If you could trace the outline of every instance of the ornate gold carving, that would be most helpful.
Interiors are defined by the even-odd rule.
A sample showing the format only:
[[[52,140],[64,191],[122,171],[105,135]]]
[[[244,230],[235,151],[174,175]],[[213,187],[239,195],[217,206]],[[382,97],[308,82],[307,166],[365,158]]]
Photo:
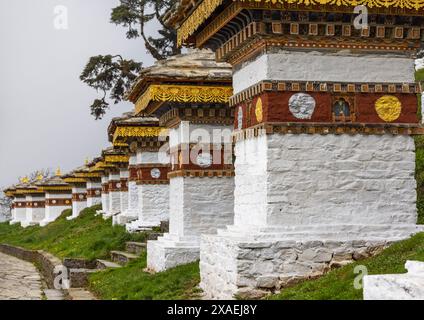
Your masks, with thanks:
[[[95,173],[104,171],[106,169],[112,169],[116,167],[112,164],[108,164],[102,161],[99,162],[97,162],[94,167],[91,167],[90,170],[91,173]]]
[[[392,96],[386,95],[377,100],[375,104],[376,111],[379,117],[383,120],[387,122],[392,122],[396,120],[400,117],[402,110],[402,105],[398,98],[394,96]]]
[[[259,123],[263,121],[263,105],[261,97],[260,99],[259,97],[256,103],[255,112],[256,118]]]
[[[418,10],[424,7],[424,0],[232,0],[236,2],[269,5],[284,5],[288,4],[310,6],[318,6],[325,5],[339,7],[355,7],[359,5],[364,5],[370,8],[394,8],[414,10]],[[203,0],[197,7],[187,18],[182,24],[178,30],[178,45],[181,46],[190,36],[194,34],[197,30],[213,13],[223,2],[223,0]]]
[[[124,163],[129,162],[129,156],[123,155],[106,155],[105,158],[105,162],[108,163]]]
[[[233,93],[232,87],[228,86],[196,86],[174,85],[151,85],[139,99],[135,105],[136,113],[139,113],[147,108],[147,107],[151,101],[160,102],[169,102],[192,103],[228,103],[229,99]]]
[[[38,189],[41,191],[47,192],[52,191],[72,191],[72,187],[70,186],[43,186]]]
[[[167,133],[165,128],[161,127],[145,127],[133,126],[129,126],[127,127],[118,127],[115,131],[113,139],[114,143],[118,142],[118,139],[123,139],[133,137],[157,137],[161,135],[163,135]]]
[[[75,177],[80,178],[98,178],[102,176],[98,173],[92,173],[84,172],[82,173],[77,173],[76,172]]]
[[[86,180],[82,178],[78,178],[74,177],[76,178],[69,177],[71,178],[66,178],[63,180],[67,183],[73,184],[74,183],[86,183]]]
[[[126,143],[120,142],[114,142],[113,145],[115,147],[128,147],[130,146]]]

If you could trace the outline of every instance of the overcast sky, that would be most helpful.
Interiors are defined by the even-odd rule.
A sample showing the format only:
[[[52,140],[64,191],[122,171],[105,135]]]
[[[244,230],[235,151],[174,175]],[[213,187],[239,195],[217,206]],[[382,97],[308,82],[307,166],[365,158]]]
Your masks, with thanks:
[[[111,9],[120,1],[113,0],[0,0],[0,187],[15,183],[17,178],[40,168],[60,168],[66,172],[84,163],[85,157],[96,157],[102,148],[108,146],[106,130],[111,118],[129,110],[133,107],[127,103],[113,105],[107,116],[102,121],[95,121],[89,111],[89,105],[96,96],[96,92],[79,81],[79,76],[89,57],[98,54],[120,54],[143,62],[145,66],[152,64],[152,58],[148,56],[141,40],[126,40],[124,29],[109,23]],[[55,8],[61,5],[68,9],[68,30],[55,29]]]

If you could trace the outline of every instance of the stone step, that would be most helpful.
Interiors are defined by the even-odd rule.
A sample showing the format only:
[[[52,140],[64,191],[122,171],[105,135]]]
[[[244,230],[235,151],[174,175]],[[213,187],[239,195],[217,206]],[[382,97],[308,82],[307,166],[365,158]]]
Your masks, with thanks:
[[[134,242],[127,242],[126,245],[126,251],[133,254],[140,255],[144,252],[146,251],[147,244],[146,243]]]
[[[140,257],[136,255],[131,253],[120,251],[111,251],[111,259],[112,261],[121,265],[125,265],[134,260]]]
[[[90,292],[89,291],[82,288],[73,288],[68,290],[68,299],[71,300],[82,301],[86,301],[97,300],[95,296]]]
[[[111,261],[106,260],[102,260],[98,259],[97,261],[96,259],[96,268],[102,270],[112,268],[118,268],[122,267],[121,265]]]

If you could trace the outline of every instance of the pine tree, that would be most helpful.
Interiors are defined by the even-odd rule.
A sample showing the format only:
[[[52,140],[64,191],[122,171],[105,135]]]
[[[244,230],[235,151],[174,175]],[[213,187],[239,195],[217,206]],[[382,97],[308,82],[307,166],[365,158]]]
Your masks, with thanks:
[[[112,9],[111,18],[111,23],[127,28],[126,36],[128,39],[143,38],[148,53],[152,55],[156,60],[161,60],[180,52],[176,42],[177,36],[176,31],[167,27],[162,19],[164,13],[176,4],[177,0],[120,0],[120,5]],[[129,89],[139,73],[142,67],[142,63],[132,60],[126,60],[120,55],[99,55],[90,58],[80,77],[81,80],[89,86],[102,93],[102,97],[95,100],[90,107],[92,115],[97,119],[101,119],[105,114],[109,107],[108,98],[112,100],[116,104],[120,102],[124,97],[125,92]],[[159,36],[155,38],[146,34],[146,25],[153,21],[158,21],[161,28],[158,30]]]

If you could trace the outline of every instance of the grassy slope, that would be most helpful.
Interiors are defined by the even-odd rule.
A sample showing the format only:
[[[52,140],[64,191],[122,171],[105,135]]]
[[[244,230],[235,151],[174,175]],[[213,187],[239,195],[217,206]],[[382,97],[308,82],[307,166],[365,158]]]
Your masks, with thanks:
[[[354,278],[358,275],[354,273],[354,268],[359,265],[367,266],[368,274],[389,274],[406,273],[404,267],[406,260],[413,260],[424,261],[424,232],[410,239],[396,244],[385,250],[382,254],[333,271],[319,279],[304,282],[282,291],[282,293],[271,297],[271,299],[278,300],[333,300],[337,299],[348,300],[355,300],[362,299],[362,290],[356,290],[353,285]]]
[[[25,229],[15,225],[11,226],[7,224],[0,224],[0,242],[23,247],[30,249],[41,249],[49,252],[61,258],[67,257],[91,259],[108,257],[111,250],[123,249],[126,241],[143,241],[145,234],[135,235],[131,235],[126,232],[124,227],[119,226],[113,227],[110,219],[106,221],[99,217],[95,217],[95,212],[98,207],[95,207],[84,210],[80,217],[69,222],[65,218],[71,214],[70,210],[65,211],[60,218],[56,221],[43,228],[37,227],[32,227]]]
[[[131,263],[126,267],[118,269],[104,271],[91,275],[90,280],[90,290],[98,296],[105,300],[174,300],[191,299],[196,298],[198,291],[197,286],[200,280],[198,263],[194,263],[178,267],[165,272],[152,275],[142,271],[146,266],[146,257],[145,255],[138,260]]]
[[[417,199],[418,215],[419,213],[418,222],[420,224],[424,224],[424,136],[419,136],[415,138],[417,150],[416,151],[416,174],[418,189],[417,188],[418,195]]]
[[[95,217],[97,206],[83,211],[80,217],[69,222],[65,218],[71,214],[70,210],[65,211],[61,217],[56,221],[43,228],[35,227],[24,229],[17,225],[11,226],[5,223],[0,224],[0,243],[5,243],[31,249],[40,249],[50,252],[60,258],[68,257],[89,259],[102,258],[109,258],[109,251],[123,249],[126,241],[144,241],[145,235],[141,234],[132,235],[127,233],[124,227],[119,226],[113,227],[110,219],[105,221],[100,217]],[[92,291],[101,298],[106,300],[117,299],[121,300],[134,299],[186,299],[195,297],[196,289],[200,279],[198,263],[182,266],[160,274],[154,275],[148,274],[142,271],[146,266],[146,257],[145,256],[123,268],[98,272],[92,276],[90,286]]]

